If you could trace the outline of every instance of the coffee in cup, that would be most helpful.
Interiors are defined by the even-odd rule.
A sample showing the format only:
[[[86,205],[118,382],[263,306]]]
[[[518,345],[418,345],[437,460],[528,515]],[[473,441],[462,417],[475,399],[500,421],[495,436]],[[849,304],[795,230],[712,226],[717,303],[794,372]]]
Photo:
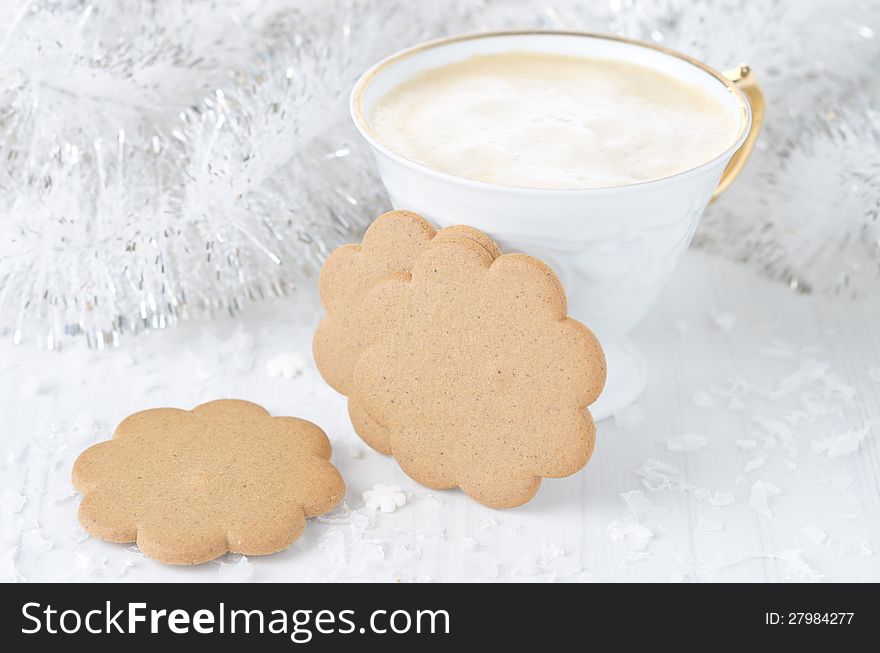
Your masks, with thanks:
[[[531,188],[580,189],[613,187],[665,178],[693,168],[722,154],[736,141],[741,124],[719,100],[702,89],[657,70],[629,62],[542,52],[513,51],[503,53],[481,54],[421,72],[390,90],[375,103],[369,121],[376,138],[398,154],[435,170],[488,183]]]

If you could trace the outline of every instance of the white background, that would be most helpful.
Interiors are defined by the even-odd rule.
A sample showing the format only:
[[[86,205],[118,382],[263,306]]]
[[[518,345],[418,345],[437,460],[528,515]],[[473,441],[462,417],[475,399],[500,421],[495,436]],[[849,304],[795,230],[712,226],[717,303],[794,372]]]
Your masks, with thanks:
[[[119,350],[99,352],[70,348],[58,354],[0,342],[0,577],[4,580],[345,580],[760,580],[880,581],[880,302],[798,296],[742,267],[691,251],[656,306],[633,334],[651,365],[648,389],[635,409],[599,425],[597,449],[587,468],[571,478],[545,481],[534,501],[515,510],[495,511],[470,501],[457,491],[426,491],[404,475],[393,461],[362,446],[347,421],[344,400],[322,382],[310,357],[311,334],[319,315],[311,287],[285,299],[250,307],[241,318],[192,323],[127,340]],[[194,568],[167,567],[140,556],[135,547],[105,543],[86,537],[75,521],[78,501],[69,484],[70,467],[80,449],[109,435],[120,420],[132,412],[155,406],[191,407],[202,401],[226,397],[244,398],[263,404],[271,413],[297,415],[322,425],[334,444],[333,460],[347,481],[347,509],[340,509],[328,520],[312,520],[302,538],[285,552],[263,558],[231,556]],[[400,483],[410,500],[393,514],[367,514],[360,493],[378,483]],[[265,365],[275,355],[299,351],[307,357],[303,373],[290,381],[270,376]],[[666,438],[682,434],[707,437],[706,446],[696,451],[673,451]],[[674,466],[678,472],[645,478],[636,472],[650,459]],[[767,498],[765,515],[759,496],[763,481],[781,491]]]

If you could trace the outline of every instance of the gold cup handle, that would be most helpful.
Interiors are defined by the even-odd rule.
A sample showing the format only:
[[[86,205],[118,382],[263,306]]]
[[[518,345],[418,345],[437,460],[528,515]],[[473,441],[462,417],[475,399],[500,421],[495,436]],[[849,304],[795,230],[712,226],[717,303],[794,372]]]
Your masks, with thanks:
[[[713,200],[726,190],[738,175],[752,151],[763,122],[765,110],[765,103],[763,94],[750,67],[746,64],[741,64],[736,68],[722,73],[745,94],[751,106],[752,120],[749,132],[743,144],[730,160],[712,197]]]

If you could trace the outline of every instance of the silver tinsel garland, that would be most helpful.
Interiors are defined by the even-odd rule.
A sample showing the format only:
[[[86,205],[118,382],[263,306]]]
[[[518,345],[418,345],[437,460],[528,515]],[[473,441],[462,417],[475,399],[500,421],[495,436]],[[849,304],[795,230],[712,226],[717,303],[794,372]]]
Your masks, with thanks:
[[[0,189],[0,330],[18,342],[30,339],[52,349],[73,335],[99,348],[116,342],[123,333],[165,327],[186,316],[238,310],[252,299],[289,292],[336,244],[352,238],[386,203],[368,154],[347,123],[347,94],[354,79],[372,62],[398,48],[441,34],[517,26],[611,31],[656,41],[695,55],[722,69],[746,59],[757,69],[768,98],[767,128],[743,178],[709,211],[697,242],[730,257],[749,261],[798,288],[862,294],[880,287],[878,240],[878,89],[873,75],[880,60],[880,2],[613,0],[609,2],[506,0],[403,1],[399,0],[104,0],[20,0],[0,7],[4,31],[0,45]]]

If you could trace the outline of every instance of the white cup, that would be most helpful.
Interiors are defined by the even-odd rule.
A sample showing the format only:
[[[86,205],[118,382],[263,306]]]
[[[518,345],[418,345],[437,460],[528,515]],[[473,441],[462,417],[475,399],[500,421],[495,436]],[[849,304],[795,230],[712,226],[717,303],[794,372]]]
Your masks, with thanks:
[[[763,114],[763,98],[746,65],[724,75],[691,58],[653,44],[613,36],[583,33],[519,31],[475,34],[435,40],[399,52],[373,66],[357,81],[351,96],[351,114],[358,129],[372,147],[382,179],[394,207],[414,210],[441,227],[465,223],[488,233],[506,252],[519,251],[538,257],[553,267],[567,291],[569,314],[594,330],[605,350],[609,373],[605,389],[590,411],[596,419],[607,418],[636,399],[644,389],[647,372],[644,358],[627,335],[653,304],[690,242],[699,220],[710,200],[733,180],[752,148]],[[723,154],[692,169],[669,177],[619,187],[577,190],[535,189],[496,185],[450,175],[413,162],[390,150],[375,136],[368,119],[376,102],[387,92],[418,73],[477,55],[511,51],[528,51],[620,60],[651,68],[698,87],[717,98],[740,125],[737,138]]]

